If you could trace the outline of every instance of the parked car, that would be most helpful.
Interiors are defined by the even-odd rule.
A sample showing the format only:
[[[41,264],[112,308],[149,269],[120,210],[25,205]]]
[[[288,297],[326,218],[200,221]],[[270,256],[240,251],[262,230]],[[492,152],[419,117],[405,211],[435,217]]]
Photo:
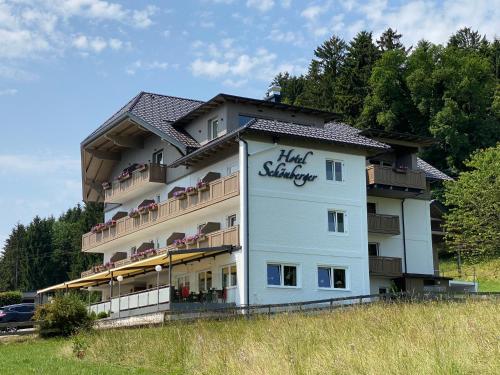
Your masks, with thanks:
[[[35,309],[35,304],[31,303],[23,303],[19,304],[12,305],[0,307],[0,323],[19,322],[23,322],[30,321],[34,315]]]

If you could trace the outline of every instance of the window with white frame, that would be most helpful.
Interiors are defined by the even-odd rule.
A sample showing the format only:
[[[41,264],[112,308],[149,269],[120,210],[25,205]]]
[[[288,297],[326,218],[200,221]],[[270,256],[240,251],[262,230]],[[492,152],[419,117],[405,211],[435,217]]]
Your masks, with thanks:
[[[208,121],[208,139],[211,140],[212,140],[218,137],[219,125],[219,119],[217,118],[213,118]]]
[[[318,266],[318,288],[341,289],[347,289],[347,272],[346,268],[341,267],[329,266]]]
[[[212,287],[212,271],[208,270],[207,271],[203,271],[198,273],[198,283],[199,291],[207,291],[211,289]]]
[[[333,210],[329,210],[331,211],[328,211],[328,231],[331,232],[341,233],[345,233],[347,232],[346,227],[346,213],[342,211]]]
[[[267,285],[269,286],[298,287],[298,269],[297,265],[284,264],[274,263],[267,263]]]
[[[232,214],[227,217],[227,224],[228,228],[230,228],[236,226],[237,218],[236,214]]]
[[[326,176],[327,180],[339,182],[343,182],[343,172],[344,164],[342,161],[336,160],[326,160]]]
[[[153,153],[153,163],[156,164],[164,164],[164,156],[163,149],[158,151],[157,151]]]
[[[189,280],[189,276],[188,275],[185,275],[177,277],[177,288],[179,289],[183,289],[181,288],[185,287],[189,288],[190,284]]]
[[[231,264],[233,265],[229,265],[222,267],[222,286],[223,288],[234,287],[237,285],[237,269],[235,264]]]

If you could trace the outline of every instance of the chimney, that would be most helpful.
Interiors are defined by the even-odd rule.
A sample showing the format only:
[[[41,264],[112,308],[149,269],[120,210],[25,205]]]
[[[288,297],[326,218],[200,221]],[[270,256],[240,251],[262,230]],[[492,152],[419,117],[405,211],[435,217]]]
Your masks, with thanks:
[[[267,98],[266,96],[265,100],[277,103],[280,103],[281,101],[281,87],[278,85],[274,85],[270,87],[267,93]]]

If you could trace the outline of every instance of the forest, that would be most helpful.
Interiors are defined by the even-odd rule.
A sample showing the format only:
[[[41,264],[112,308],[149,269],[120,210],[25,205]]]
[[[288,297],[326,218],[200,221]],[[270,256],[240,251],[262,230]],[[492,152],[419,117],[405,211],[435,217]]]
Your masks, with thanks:
[[[316,48],[306,75],[294,76],[282,71],[270,84],[281,86],[282,101],[289,104],[326,110],[336,113],[340,121],[362,129],[374,128],[433,137],[438,141],[419,156],[456,179],[461,183],[435,187],[434,196],[449,206],[449,251],[459,248],[469,249],[472,258],[486,255],[492,257],[499,256],[500,240],[499,166],[500,114],[500,39],[490,41],[476,31],[466,28],[457,31],[444,46],[423,40],[414,46],[403,46],[401,33],[389,28],[376,41],[370,31],[360,31],[350,42],[334,35]],[[16,290],[31,291],[77,277],[92,265],[103,261],[101,255],[81,253],[81,236],[97,223],[103,221],[103,204],[87,203],[69,209],[59,217],[35,218],[26,225],[19,223],[12,229],[0,255],[0,290]]]

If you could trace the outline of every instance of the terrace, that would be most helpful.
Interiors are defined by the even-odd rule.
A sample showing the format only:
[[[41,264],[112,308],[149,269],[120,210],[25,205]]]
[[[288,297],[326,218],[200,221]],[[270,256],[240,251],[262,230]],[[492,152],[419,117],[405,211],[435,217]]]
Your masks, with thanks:
[[[212,180],[211,177],[201,181],[196,187],[189,188],[177,187],[172,190],[169,195],[169,199],[161,203],[147,202],[136,210],[129,213],[123,213],[107,223],[94,227],[92,231],[82,236],[82,251],[98,251],[99,247],[110,242],[147,228],[155,226],[177,217],[197,211],[224,201],[239,195],[239,173],[237,172],[226,177],[218,178]]]

